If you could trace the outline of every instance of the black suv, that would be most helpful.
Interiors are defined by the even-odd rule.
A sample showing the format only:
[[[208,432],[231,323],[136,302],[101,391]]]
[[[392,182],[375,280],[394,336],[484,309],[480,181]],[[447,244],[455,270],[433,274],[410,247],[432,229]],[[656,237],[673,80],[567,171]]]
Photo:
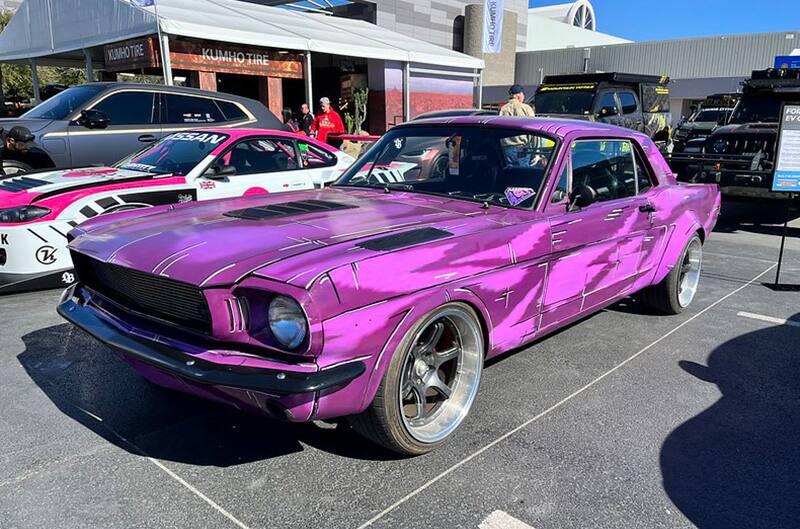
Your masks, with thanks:
[[[569,118],[602,122],[644,132],[664,149],[670,142],[672,119],[670,112],[668,77],[618,73],[587,73],[583,74],[547,75],[532,100],[537,116]]]
[[[766,69],[752,72],[751,78],[743,82],[742,94],[732,113],[727,125],[720,127],[705,140],[702,154],[673,154],[673,163],[694,163],[699,169],[686,174],[678,174],[681,180],[693,182],[707,182],[719,184],[724,195],[737,197],[779,199],[786,198],[786,194],[771,192],[781,108],[784,103],[800,103],[800,69]]]
[[[172,132],[201,127],[247,127],[267,129],[279,129],[281,122],[261,102],[238,96],[189,88],[147,84],[119,83],[90,83],[66,89],[17,118],[0,120],[0,127],[8,131],[15,125],[26,126],[35,136],[34,148],[26,153],[9,153],[3,163],[7,176],[36,169],[77,167],[100,164],[109,165]]]

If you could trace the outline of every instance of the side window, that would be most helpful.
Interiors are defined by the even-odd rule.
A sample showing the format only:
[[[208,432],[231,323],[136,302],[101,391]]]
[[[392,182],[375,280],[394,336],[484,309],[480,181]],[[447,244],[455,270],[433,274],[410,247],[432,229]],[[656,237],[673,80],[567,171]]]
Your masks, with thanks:
[[[166,106],[166,118],[164,123],[171,124],[194,124],[215,123],[225,121],[223,116],[214,100],[205,98],[196,97],[172,94],[165,94],[164,99]]]
[[[223,157],[227,165],[235,167],[237,175],[244,175],[294,170],[299,168],[297,153],[291,140],[272,138],[262,138],[244,141],[236,144],[232,150]]]
[[[648,164],[644,162],[638,150],[634,150],[637,180],[637,190],[638,194],[644,193],[653,187],[653,179]]]
[[[635,96],[632,92],[623,91],[618,93],[619,98],[622,109],[622,114],[628,114],[635,113],[638,108],[637,100]]]
[[[636,175],[633,148],[628,140],[590,140],[574,142],[572,146],[572,166],[573,186],[587,185],[593,189],[597,195],[598,202],[613,200],[635,196],[636,192]]]
[[[617,115],[618,111],[615,97],[613,92],[608,92],[601,95],[598,102],[597,111],[602,117],[609,116]]]
[[[96,105],[93,108],[104,113],[109,118],[111,126],[122,125],[149,125],[154,123],[155,94],[151,92],[132,91],[113,94]]]
[[[298,144],[303,168],[308,168],[310,169],[330,166],[335,165],[336,159],[334,155],[316,146],[303,141],[299,141]]]
[[[247,119],[247,116],[237,104],[228,101],[220,100],[215,100],[218,106],[223,114],[226,121],[238,121]]]
[[[557,204],[565,200],[569,194],[569,164],[565,163],[555,189],[554,189],[551,200],[551,204]]]

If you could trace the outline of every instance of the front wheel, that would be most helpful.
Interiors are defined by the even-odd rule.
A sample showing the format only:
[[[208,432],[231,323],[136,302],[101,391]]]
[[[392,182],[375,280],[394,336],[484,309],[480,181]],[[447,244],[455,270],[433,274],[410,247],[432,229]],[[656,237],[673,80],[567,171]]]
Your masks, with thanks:
[[[475,313],[467,304],[451,303],[432,311],[411,328],[393,355],[373,402],[363,413],[353,418],[352,423],[355,430],[370,440],[391,450],[406,455],[419,455],[431,451],[444,443],[465,419],[477,394],[483,363],[484,348],[483,331]]]
[[[683,251],[680,258],[668,275],[661,283],[650,287],[642,291],[641,298],[644,305],[655,311],[666,314],[679,314],[693,302],[699,285],[703,253],[702,240],[696,233],[688,242]]]

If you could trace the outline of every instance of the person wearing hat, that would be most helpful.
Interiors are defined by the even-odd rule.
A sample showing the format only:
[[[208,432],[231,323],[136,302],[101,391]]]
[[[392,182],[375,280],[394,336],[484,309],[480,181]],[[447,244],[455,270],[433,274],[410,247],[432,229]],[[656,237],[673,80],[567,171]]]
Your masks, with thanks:
[[[501,139],[505,158],[508,166],[530,166],[531,156],[531,151],[530,138],[526,135],[509,137]],[[525,96],[524,89],[520,84],[515,84],[509,88],[509,100],[500,110],[500,116],[534,117],[535,113],[532,107],[525,103]]]
[[[7,132],[0,128],[0,139],[2,139],[2,149],[0,152],[0,177],[6,176],[3,166],[3,162],[7,157],[11,157],[15,153],[20,153],[25,154],[30,150],[34,137],[30,130],[22,126],[14,126]]]
[[[324,97],[319,100],[321,112],[315,117],[311,127],[311,134],[321,141],[326,142],[329,134],[336,133],[342,133],[345,131],[343,122],[340,116],[336,111],[332,109],[329,98]]]

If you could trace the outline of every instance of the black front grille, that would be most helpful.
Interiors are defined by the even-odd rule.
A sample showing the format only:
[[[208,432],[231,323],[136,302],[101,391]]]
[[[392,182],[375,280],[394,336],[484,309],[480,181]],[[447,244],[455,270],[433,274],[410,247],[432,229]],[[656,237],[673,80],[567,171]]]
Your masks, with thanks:
[[[76,252],[72,252],[73,263],[79,280],[86,286],[117,304],[146,316],[152,317],[208,334],[211,334],[211,320],[207,302],[201,290],[196,286],[117,265],[105,263]]]
[[[355,206],[326,201],[316,200],[305,200],[299,201],[285,202],[227,212],[225,216],[250,220],[258,220],[299,215],[318,212],[355,208]]]
[[[711,153],[716,154],[722,154],[754,156],[761,153],[761,160],[771,160],[775,149],[775,142],[776,136],[771,135],[767,136],[763,135],[755,136],[731,135],[729,136],[714,136],[711,140]]]

